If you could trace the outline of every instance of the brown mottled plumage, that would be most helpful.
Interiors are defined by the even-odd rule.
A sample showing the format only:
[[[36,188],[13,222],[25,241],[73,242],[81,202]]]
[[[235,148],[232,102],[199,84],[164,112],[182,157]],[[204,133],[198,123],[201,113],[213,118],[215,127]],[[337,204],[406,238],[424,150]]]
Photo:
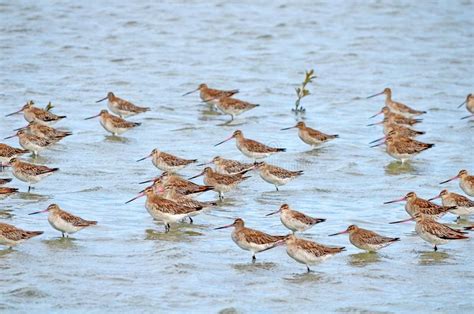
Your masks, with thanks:
[[[301,140],[305,143],[312,146],[316,146],[333,139],[340,137],[336,134],[332,135],[327,134],[306,126],[305,122],[299,121],[295,126],[281,129],[282,130],[286,130],[294,128],[298,128],[298,135]]]
[[[102,99],[96,102],[100,102],[107,99],[108,101],[108,108],[114,113],[118,115],[122,118],[134,115],[145,112],[151,109],[147,107],[141,107],[137,106],[130,102],[119,97],[115,96],[113,92],[108,92],[107,96]]]
[[[288,204],[284,204],[276,211],[268,214],[265,216],[269,216],[275,214],[280,213],[280,219],[283,225],[294,233],[297,231],[301,231],[302,232],[307,230],[316,224],[320,223],[325,221],[327,219],[318,218],[314,218],[306,215],[298,211],[291,209]]]
[[[204,174],[204,183],[209,186],[213,186],[215,191],[219,192],[219,198],[222,199],[224,198],[224,193],[228,192],[236,187],[240,183],[249,178],[249,176],[244,176],[244,174],[250,170],[239,173],[238,174],[230,175],[221,174],[214,171],[210,167],[206,167],[201,173],[197,175],[190,178],[191,180]]]
[[[168,232],[170,228],[170,224],[180,221],[188,217],[193,216],[203,209],[203,207],[190,207],[171,200],[169,200],[159,195],[155,194],[155,190],[153,186],[151,186],[146,188],[137,196],[126,202],[126,204],[140,197],[146,196],[146,202],[145,206],[150,215],[156,220],[164,223],[165,227],[165,231]]]
[[[468,236],[465,236],[465,232],[458,230],[452,228],[444,224],[439,223],[434,220],[430,217],[419,213],[415,213],[413,218],[415,219],[416,223],[415,229],[418,235],[424,240],[429,243],[434,244],[434,250],[437,251],[437,245],[446,244],[451,240],[455,240],[468,239]]]
[[[21,161],[16,158],[12,158],[9,163],[12,167],[12,172],[14,176],[18,179],[31,185],[37,183],[47,176],[48,176],[55,172],[59,170],[59,168],[50,168],[45,166],[33,164]],[[30,191],[31,187],[30,185],[28,191]]]
[[[402,201],[406,201],[405,208],[406,212],[412,217],[414,217],[415,213],[419,213],[423,215],[429,216],[434,219],[440,218],[447,213],[455,209],[455,206],[441,206],[427,200],[418,197],[415,192],[409,192],[402,198],[386,202],[383,204],[388,204]]]
[[[100,117],[100,122],[104,129],[116,136],[122,134],[128,130],[141,125],[141,123],[131,122],[125,120],[117,116],[111,114],[106,110],[101,110],[99,114],[85,119],[86,120],[91,119],[96,117]]]
[[[150,157],[152,157],[152,163],[159,169],[163,171],[170,172],[175,172],[180,170],[184,168],[190,164],[196,162],[196,159],[188,160],[190,159],[184,159],[168,153],[159,150],[159,149],[155,148],[149,155],[136,161],[141,161]]]
[[[450,212],[459,216],[468,216],[474,213],[474,201],[462,195],[453,192],[449,192],[445,189],[440,192],[438,196],[432,198],[428,200],[431,201],[441,197],[443,206],[448,207],[455,207],[454,209],[450,210]]]
[[[153,179],[140,182],[141,184],[151,182],[153,182],[153,186],[156,188],[161,187],[170,186],[175,188],[177,193],[185,195],[201,193],[215,189],[211,186],[201,185],[197,184],[185,179],[167,172],[163,172],[160,176]]]
[[[216,106],[219,110],[226,114],[231,116],[231,122],[234,118],[234,117],[243,113],[259,106],[258,104],[252,104],[252,103],[233,98],[229,97],[223,97],[218,99]]]
[[[254,229],[246,228],[243,219],[237,218],[232,224],[216,228],[214,229],[221,229],[225,228],[234,227],[234,229],[231,236],[233,241],[242,249],[252,252],[252,260],[255,261],[256,259],[255,254],[262,252],[284,243],[285,236],[274,236]]]
[[[393,112],[386,106],[384,106],[379,113],[378,113],[371,117],[371,118],[376,116],[379,114],[384,114],[384,120],[391,123],[402,125],[407,125],[411,126],[418,123],[422,122],[422,120],[420,119],[409,118],[397,113]]]
[[[33,101],[29,101],[28,103],[24,105],[21,109],[17,111],[7,115],[8,116],[21,112],[23,112],[26,121],[30,122],[34,121],[41,124],[49,125],[53,124],[62,119],[67,117],[65,116],[59,116],[54,114],[49,111],[39,108],[32,106],[34,105]]]
[[[426,113],[426,111],[422,111],[416,110],[402,103],[398,102],[392,100],[392,92],[390,88],[385,88],[382,92],[368,97],[369,98],[371,98],[380,95],[385,94],[386,98],[385,100],[385,104],[391,111],[399,114],[409,118],[415,116],[421,115]]]
[[[262,159],[274,154],[278,152],[283,152],[287,150],[284,148],[276,148],[268,146],[256,141],[250,139],[246,139],[243,135],[242,131],[236,129],[230,137],[223,141],[215,145],[216,146],[221,144],[234,138],[236,139],[236,145],[239,150],[246,156],[255,160],[258,159]]]
[[[12,147],[6,144],[0,143],[0,162],[9,162],[11,158],[15,158],[21,155],[25,154],[29,152],[28,150],[21,149]]]
[[[346,230],[330,235],[331,236],[342,234],[349,233],[349,239],[352,244],[358,248],[371,252],[374,252],[393,243],[394,242],[399,241],[399,238],[394,238],[390,237],[382,236],[372,231],[365,229],[360,228],[355,225],[350,225]]]
[[[293,171],[287,170],[283,168],[268,164],[264,162],[256,162],[255,165],[256,169],[258,169],[260,175],[263,180],[269,183],[274,185],[278,192],[278,186],[284,185],[291,181],[297,177],[303,174],[303,170],[297,171]]]
[[[0,187],[0,195],[4,196],[12,194],[18,192],[18,188],[4,187]]]
[[[13,136],[18,136],[20,145],[25,149],[31,151],[34,155],[38,155],[39,152],[51,146],[56,143],[56,142],[46,137],[38,136],[28,133],[26,129],[19,129],[15,135],[8,137],[4,139],[15,137]]]
[[[452,178],[451,178],[440,183],[441,184],[443,184],[451,181],[456,179],[460,179],[459,185],[464,192],[468,195],[470,196],[474,196],[474,177],[473,175],[469,175],[467,171],[467,170],[462,169],[464,170],[460,170],[458,174]]]
[[[12,178],[0,178],[0,186],[10,182],[12,181]]]
[[[203,166],[207,164],[214,163],[215,167],[215,171],[221,174],[226,174],[231,175],[240,173],[245,171],[245,172],[253,169],[254,165],[250,163],[243,163],[235,160],[225,159],[219,156],[215,156],[211,161],[206,163],[200,164],[197,166]]]
[[[31,213],[28,215],[32,215],[49,212],[48,221],[53,228],[61,232],[63,237],[77,232],[87,227],[97,224],[97,221],[93,221],[82,219],[82,218],[69,213],[63,210],[56,204],[51,204],[44,210]]]
[[[309,273],[311,271],[309,266],[320,262],[329,257],[345,250],[345,247],[330,247],[320,244],[316,242],[298,238],[294,234],[286,237],[287,254],[296,261],[300,263],[305,264]]]
[[[209,88],[206,84],[203,83],[199,85],[197,89],[191,91],[184,94],[182,95],[184,96],[192,93],[199,90],[200,92],[200,97],[202,101],[216,105],[218,104],[220,98],[226,97],[230,97],[239,92],[239,90],[238,89],[230,90],[223,90],[213,89]]]
[[[67,131],[62,131],[49,126],[38,123],[39,122],[32,121],[25,127],[21,129],[25,129],[30,133],[39,137],[43,137],[55,142],[57,142],[61,140],[65,137],[72,135],[72,133]]]
[[[0,223],[0,245],[5,245],[10,247],[10,248],[36,236],[43,234],[43,231],[27,231],[5,223]]]

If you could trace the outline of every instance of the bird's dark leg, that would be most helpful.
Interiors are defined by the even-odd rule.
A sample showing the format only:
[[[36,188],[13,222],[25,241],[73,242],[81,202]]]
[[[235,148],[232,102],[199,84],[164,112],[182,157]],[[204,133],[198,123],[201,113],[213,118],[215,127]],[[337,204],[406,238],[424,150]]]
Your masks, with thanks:
[[[188,217],[191,225],[192,223],[193,225],[193,219],[190,217]]]
[[[277,187],[275,184],[276,191],[279,191],[278,185]]]
[[[437,252],[437,249],[438,251],[436,244],[434,247],[434,251]]]
[[[167,222],[165,225],[165,233],[168,233],[170,229],[170,226]]]
[[[252,263],[255,263],[256,262],[256,258],[254,253],[252,256]]]
[[[62,235],[63,239],[65,236],[63,232]]]
[[[306,265],[307,267],[307,272],[310,273],[311,271],[308,265]]]
[[[31,188],[31,186],[28,186],[28,194],[30,192]]]

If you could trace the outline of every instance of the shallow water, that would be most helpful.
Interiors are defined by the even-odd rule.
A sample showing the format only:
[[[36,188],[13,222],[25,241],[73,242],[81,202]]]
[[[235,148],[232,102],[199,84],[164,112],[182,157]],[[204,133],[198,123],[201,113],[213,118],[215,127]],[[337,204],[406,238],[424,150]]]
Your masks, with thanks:
[[[0,5],[1,61],[1,113],[11,113],[31,98],[42,106],[51,100],[57,107],[53,110],[69,117],[57,125],[75,132],[35,161],[62,169],[38,184],[32,194],[21,193],[1,201],[0,220],[28,229],[45,230],[45,234],[11,251],[0,251],[0,310],[4,312],[137,311],[264,312],[304,311],[337,312],[464,312],[473,311],[473,240],[450,243],[433,254],[431,247],[414,234],[414,224],[390,225],[386,223],[406,217],[403,205],[381,205],[384,201],[395,199],[412,190],[427,198],[435,195],[442,189],[437,183],[456,174],[461,167],[474,171],[473,146],[473,121],[459,120],[467,111],[455,108],[474,87],[472,2],[384,2],[316,1],[243,5],[224,1],[202,4],[186,1],[158,5],[139,0],[133,3],[95,2],[2,1]],[[212,147],[239,127],[248,137],[289,149],[268,161],[292,169],[305,170],[305,175],[277,191],[255,174],[211,213],[196,217],[193,225],[181,224],[165,235],[162,226],[154,223],[145,210],[143,200],[123,205],[143,187],[136,183],[159,174],[150,161],[135,163],[155,147],[186,157],[207,161],[215,155],[243,159],[233,143]],[[230,230],[211,230],[241,216],[249,226],[275,234],[288,233],[277,218],[264,217],[285,202],[299,210],[328,220],[303,235],[328,245],[347,245],[347,251],[313,268],[314,272],[306,275],[304,265],[293,262],[281,247],[261,254],[253,266],[249,253],[238,249],[230,239]],[[428,133],[419,139],[437,145],[402,168],[380,149],[369,149],[367,143],[381,135],[381,129],[365,127],[369,117],[381,108],[384,98],[364,99],[390,85],[396,99],[429,112],[418,128]],[[153,111],[130,119],[144,124],[118,138],[107,135],[96,120],[83,121],[106,106],[94,103],[110,90],[124,98],[151,107]],[[314,67],[318,77],[310,89],[315,93],[301,102],[307,108],[306,123],[323,131],[340,134],[340,138],[320,149],[311,151],[297,138],[296,131],[277,131],[296,122],[290,111],[294,101],[294,87],[303,79],[303,70]],[[179,96],[205,82],[216,88],[240,88],[239,97],[262,105],[224,126],[227,119],[199,103],[198,95]],[[50,227],[45,216],[27,216],[29,212],[43,209],[53,202],[85,218],[99,220],[99,225],[64,239]],[[326,235],[345,229],[350,223],[402,238],[402,241],[376,254],[365,254],[350,245],[346,236],[330,237]],[[1,119],[0,128],[2,138],[24,124],[22,116]],[[199,169],[193,166],[181,173],[186,176],[197,174]],[[446,187],[459,193],[457,183],[449,183]],[[26,185],[16,180],[13,184],[26,191]],[[442,220],[452,222],[455,217],[450,215]],[[201,198],[214,199],[212,192]],[[18,145],[13,138],[6,143]]]

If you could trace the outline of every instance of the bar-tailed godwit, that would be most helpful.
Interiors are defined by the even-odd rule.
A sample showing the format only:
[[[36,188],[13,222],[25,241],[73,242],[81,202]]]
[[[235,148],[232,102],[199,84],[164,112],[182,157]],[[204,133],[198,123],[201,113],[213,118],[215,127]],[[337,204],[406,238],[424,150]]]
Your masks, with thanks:
[[[455,206],[441,206],[432,202],[418,197],[415,192],[409,192],[404,197],[390,201],[384,202],[384,204],[390,204],[392,203],[406,201],[405,205],[405,209],[408,214],[412,217],[414,217],[414,214],[419,212],[424,215],[432,217],[433,219],[437,219],[441,217],[447,213],[455,209]]]
[[[5,116],[10,116],[18,113],[23,112],[25,120],[29,122],[34,121],[38,123],[47,125],[51,125],[62,119],[66,118],[66,116],[59,116],[52,113],[43,109],[35,107],[33,101],[29,101],[28,103],[24,105],[21,109],[15,112],[11,113]]]
[[[204,185],[200,185],[180,177],[167,172],[163,172],[160,176],[152,179],[141,182],[139,183],[142,184],[152,182],[155,187],[161,187],[170,186],[175,188],[178,193],[186,195],[202,193],[208,191],[213,191],[215,187]]]
[[[136,161],[138,162],[146,159],[152,157],[152,162],[154,166],[163,171],[174,173],[197,161],[197,159],[184,159],[165,152],[159,150],[156,148],[148,155]]]
[[[422,111],[416,110],[402,103],[398,102],[392,100],[392,92],[390,88],[385,88],[382,92],[372,95],[366,98],[370,98],[378,96],[384,94],[386,98],[385,101],[385,105],[393,112],[397,113],[406,117],[412,117],[424,114],[426,113],[426,111]]]
[[[208,186],[213,186],[215,191],[219,193],[219,199],[224,199],[224,194],[236,188],[237,185],[250,177],[251,176],[244,176],[245,171],[237,174],[232,175],[228,175],[220,174],[214,171],[213,171],[211,167],[205,167],[201,173],[190,178],[190,180],[204,175],[204,180],[203,178],[204,183]]]
[[[114,113],[122,118],[135,115],[141,113],[146,112],[151,109],[147,107],[139,107],[128,101],[115,96],[113,92],[108,92],[107,96],[100,100],[96,101],[97,103],[103,101],[107,99],[108,101],[108,108]]]
[[[248,163],[243,163],[235,160],[225,159],[219,156],[215,156],[210,162],[203,163],[196,166],[202,166],[213,163],[215,166],[215,171],[221,174],[233,175],[246,171],[254,169],[254,164]]]
[[[72,234],[77,232],[87,227],[98,224],[96,221],[85,220],[77,216],[71,214],[63,210],[56,204],[51,204],[44,210],[38,211],[30,213],[29,215],[33,215],[41,213],[48,213],[48,221],[53,228],[61,232],[63,237],[68,237]]]
[[[0,186],[10,182],[12,181],[12,178],[0,178]]]
[[[28,193],[31,189],[31,185],[38,183],[41,180],[59,170],[59,168],[50,168],[45,166],[33,164],[21,161],[16,158],[12,158],[9,163],[12,167],[12,172],[15,177],[20,180],[29,184]]]
[[[293,235],[296,231],[303,232],[309,229],[315,225],[322,222],[326,221],[326,219],[318,218],[311,217],[305,214],[295,210],[291,209],[288,204],[283,204],[278,210],[270,213],[265,216],[270,216],[279,213],[280,215],[280,219],[283,225],[287,228],[292,231]]]
[[[388,237],[380,235],[370,230],[364,229],[359,227],[355,225],[350,225],[346,230],[330,235],[331,236],[339,235],[348,233],[350,242],[355,246],[360,249],[370,252],[375,252],[380,249],[385,247],[395,242],[401,240],[398,238]]]
[[[182,205],[174,201],[166,199],[163,197],[155,194],[154,188],[151,186],[146,188],[142,191],[135,197],[126,202],[126,204],[132,202],[132,201],[141,197],[146,196],[146,201],[145,206],[148,212],[155,220],[163,222],[165,226],[165,232],[168,232],[170,229],[170,225],[173,223],[179,222],[193,215],[202,210],[202,207],[190,207]]]
[[[301,140],[305,143],[313,147],[317,146],[321,144],[339,137],[337,134],[330,135],[311,128],[306,126],[305,122],[300,121],[294,126],[281,129],[282,130],[287,130],[295,128],[299,129],[298,130],[298,135]]]
[[[100,117],[100,122],[104,129],[109,132],[116,136],[117,136],[133,128],[141,125],[141,123],[131,122],[125,120],[119,117],[115,116],[111,114],[106,110],[101,110],[100,113],[94,116],[86,118],[85,120],[94,119],[92,118]]]
[[[36,236],[43,234],[43,231],[26,231],[22,229],[15,227],[15,226],[0,222],[0,245],[4,245],[9,247],[11,249],[12,247],[22,243],[23,242]]]
[[[462,231],[454,229],[444,224],[439,223],[432,218],[426,215],[416,212],[413,217],[404,221],[412,220],[416,221],[415,231],[425,241],[434,245],[434,249],[435,253],[438,249],[437,246],[448,243],[449,241],[454,240],[468,239],[469,237],[465,235],[467,233]]]
[[[222,97],[217,100],[216,107],[225,114],[231,116],[231,121],[233,121],[235,117],[245,112],[255,108],[259,106],[259,104],[255,104],[237,99],[229,97]]]
[[[448,207],[455,207],[454,209],[450,210],[450,212],[459,216],[459,218],[464,216],[468,216],[474,214],[474,202],[468,198],[462,195],[453,192],[449,192],[445,189],[439,193],[439,195],[432,198],[427,201],[431,201],[438,198],[441,198],[443,206]]]
[[[31,152],[35,157],[42,151],[48,148],[56,143],[48,138],[44,137],[37,136],[33,134],[28,133],[25,129],[20,129],[14,135],[4,138],[7,139],[17,137],[19,138],[19,144],[25,149]]]
[[[391,112],[389,108],[385,106],[382,109],[379,113],[372,116],[369,118],[372,118],[378,115],[378,114],[383,113],[384,115],[384,119],[382,122],[386,120],[387,121],[391,123],[393,123],[401,125],[412,126],[423,121],[420,119],[408,118],[402,115],[392,112]],[[378,123],[369,124],[368,126],[377,125],[375,124],[380,124],[380,122]]]
[[[284,243],[286,236],[275,236],[256,230],[245,227],[245,223],[241,218],[237,218],[232,224],[220,227],[215,228],[215,230],[227,228],[234,227],[231,236],[232,239],[241,249],[252,252],[252,261],[255,262],[256,258],[256,254],[273,248]]]
[[[68,131],[62,131],[49,126],[38,123],[39,122],[31,121],[26,127],[14,130],[17,131],[24,129],[26,130],[30,133],[34,135],[39,137],[43,137],[55,142],[58,142],[64,138],[68,136],[72,135],[72,133]]]
[[[468,94],[465,101],[457,107],[459,108],[463,106],[465,103],[466,107],[466,108],[471,114],[467,116],[460,118],[462,119],[466,119],[472,117],[474,117],[474,95],[472,94]]]
[[[29,152],[28,150],[16,148],[10,146],[6,144],[0,143],[0,162],[3,163],[7,163],[11,160],[10,159],[18,157]]]
[[[18,188],[4,187],[0,187],[0,196],[7,196],[18,192]]]
[[[297,171],[292,171],[263,162],[255,162],[255,166],[259,173],[262,179],[267,182],[274,185],[277,191],[279,190],[278,186],[281,186],[286,184],[303,174],[303,170]]]
[[[444,184],[453,180],[458,179],[460,180],[459,185],[464,192],[468,195],[470,196],[474,196],[474,176],[468,174],[467,170],[460,170],[458,174],[455,176],[451,178],[440,183],[440,184]]]
[[[386,153],[395,159],[400,160],[402,164],[406,161],[411,159],[420,153],[434,146],[434,144],[428,143],[424,143],[407,137],[401,136],[394,131],[395,135],[392,135],[392,131],[385,137],[385,141],[378,144],[373,145],[370,147],[376,147],[381,145],[386,144]]]
[[[392,131],[400,135],[401,136],[413,138],[417,136],[425,134],[425,132],[412,129],[410,127],[391,122],[389,118],[384,118],[384,120],[380,122],[371,125],[383,124],[383,131],[384,135],[388,135]],[[378,141],[386,138],[382,138],[376,141]]]
[[[234,138],[236,139],[236,145],[239,150],[246,156],[255,160],[262,159],[279,152],[284,152],[287,150],[284,148],[276,148],[268,146],[256,141],[249,139],[245,138],[241,130],[236,130],[230,137],[214,145],[216,146],[220,145]]]
[[[321,262],[328,258],[345,250],[345,247],[331,247],[327,246],[311,241],[303,239],[298,238],[293,234],[286,237],[287,254],[296,261],[302,264],[305,264],[309,273],[311,271],[310,266]]]
[[[183,96],[185,96],[194,92],[199,91],[200,91],[200,97],[203,102],[209,103],[215,105],[219,104],[219,99],[225,97],[230,97],[239,92],[239,90],[238,89],[230,90],[223,90],[213,89],[209,88],[206,84],[203,83],[199,85],[197,89],[193,90],[182,95]]]

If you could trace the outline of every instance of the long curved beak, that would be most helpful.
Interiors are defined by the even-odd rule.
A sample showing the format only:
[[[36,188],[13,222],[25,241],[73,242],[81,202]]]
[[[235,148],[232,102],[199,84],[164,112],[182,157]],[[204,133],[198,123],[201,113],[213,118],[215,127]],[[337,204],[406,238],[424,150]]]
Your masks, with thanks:
[[[17,134],[16,134],[3,138],[5,139],[9,139],[17,136]]]
[[[442,182],[440,182],[440,184],[444,184],[451,181],[459,178],[459,177],[457,174],[456,176]]]
[[[14,115],[23,111],[23,109],[21,109],[17,111],[6,115],[4,116],[6,117]]]
[[[203,175],[205,173],[203,172],[199,173],[199,174],[192,177],[188,178],[188,180],[191,180],[198,177]]]
[[[386,138],[386,136],[383,137],[372,141],[368,144],[372,144],[382,140],[385,140]]]
[[[474,117],[474,113],[473,115],[469,115],[461,118],[461,120],[467,119],[471,117]]]
[[[367,126],[372,126],[379,125],[383,124],[383,121],[380,121],[380,122],[368,124]]]
[[[410,218],[398,221],[391,222],[388,224],[395,224],[402,223],[415,220],[416,219],[412,217]]]
[[[292,129],[297,127],[295,126],[291,127],[290,127],[279,129],[282,130],[287,130]]]
[[[466,99],[464,102],[457,106],[459,107],[456,108],[459,108],[463,106],[467,101]]]
[[[389,204],[397,202],[405,201],[406,199],[406,197],[404,197],[402,198],[390,201],[385,202],[382,204]]]
[[[105,97],[101,99],[96,101],[96,103],[102,102],[103,101],[109,98],[108,97],[107,95],[106,97]]]
[[[230,136],[230,137],[214,145],[215,147],[220,145],[232,139],[233,137],[234,136]]]
[[[234,226],[234,223],[231,224],[219,227],[214,228],[214,230],[225,229],[225,228],[229,228]]]
[[[137,196],[131,199],[124,203],[127,204],[141,197],[145,196],[145,195],[144,191],[141,191]]]
[[[278,210],[265,215],[266,216],[270,216],[276,214],[280,212],[280,209],[278,209]]]
[[[30,213],[27,215],[33,215],[43,213],[48,212],[48,209],[43,210]]]
[[[100,116],[100,112],[99,114],[86,118],[83,120],[87,120],[95,118],[99,116]]]
[[[151,157],[153,155],[151,154],[149,155],[144,157],[136,161],[137,162],[139,162]]]
[[[384,94],[384,92],[380,92],[380,93],[375,94],[367,97],[367,99],[369,99],[380,95]]]
[[[383,113],[383,111],[381,111],[375,114],[368,118],[373,118]]]
[[[184,93],[182,96],[185,96],[195,92],[199,90],[199,88],[196,89],[189,92]]]
[[[436,195],[438,196],[433,197],[427,200],[430,201],[437,199],[441,197],[441,195]]]
[[[342,231],[337,233],[331,234],[328,236],[333,236],[349,233],[349,231],[347,230]]]

